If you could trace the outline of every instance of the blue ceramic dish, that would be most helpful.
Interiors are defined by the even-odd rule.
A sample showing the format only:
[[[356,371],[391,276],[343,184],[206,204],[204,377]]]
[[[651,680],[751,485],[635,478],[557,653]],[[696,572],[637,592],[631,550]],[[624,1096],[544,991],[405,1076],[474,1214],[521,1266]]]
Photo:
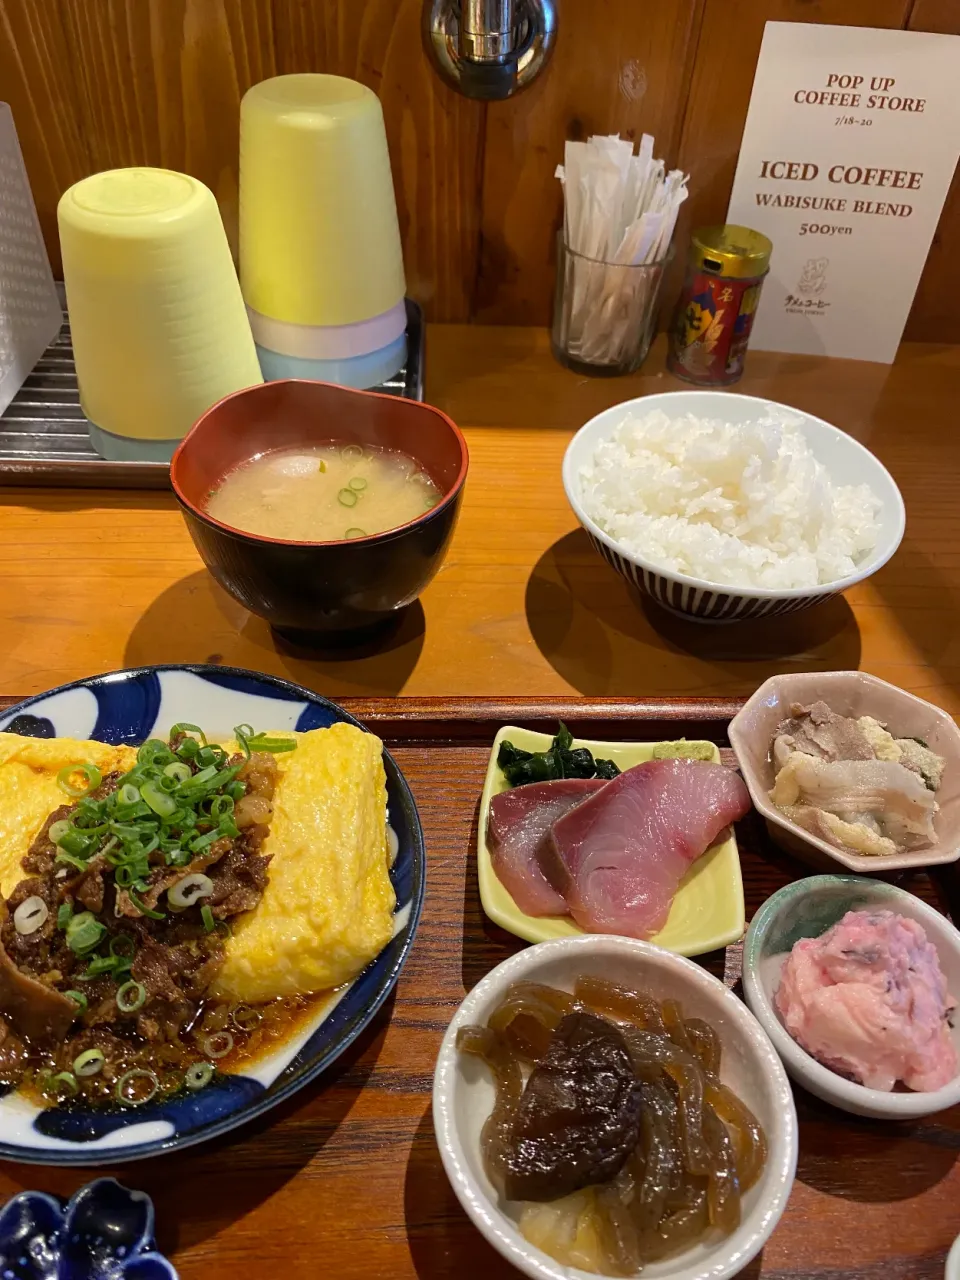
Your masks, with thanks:
[[[395,761],[384,751],[390,820],[400,845],[391,873],[397,901],[393,939],[332,1006],[271,1056],[261,1060],[245,1075],[221,1075],[202,1091],[135,1109],[39,1108],[16,1092],[0,1098],[0,1158],[55,1165],[89,1165],[132,1160],[188,1146],[225,1132],[269,1109],[324,1071],[355,1040],[385,1002],[411,949],[423,902],[425,866],[423,835],[413,797]],[[60,736],[133,744],[164,734],[176,722],[199,723],[211,737],[229,737],[234,725],[248,723],[266,730],[310,730],[341,722],[363,726],[329,700],[276,677],[223,667],[159,666],[117,672],[70,684],[23,702],[0,716],[0,730],[38,737]]]
[[[87,1184],[68,1201],[44,1193],[28,1191],[15,1196],[0,1211],[0,1274],[7,1280],[178,1280],[177,1272],[167,1259],[154,1250],[154,1205],[145,1193],[128,1190],[110,1177]]]

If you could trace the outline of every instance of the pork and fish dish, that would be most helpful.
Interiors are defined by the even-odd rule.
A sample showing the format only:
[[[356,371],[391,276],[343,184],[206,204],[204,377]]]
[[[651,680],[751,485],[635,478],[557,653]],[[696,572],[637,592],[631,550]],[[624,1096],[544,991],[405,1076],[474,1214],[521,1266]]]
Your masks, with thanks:
[[[241,725],[228,744],[209,743],[199,726],[180,724],[164,740],[152,739],[137,747],[0,733],[0,889],[0,1084],[19,1088],[45,1105],[131,1107],[207,1086],[219,1071],[237,1070],[279,1045],[336,990],[356,977],[392,937],[395,897],[389,876],[391,856],[381,742],[347,723],[303,733],[260,733]]]
[[[793,705],[790,716],[778,727],[771,749],[775,778],[770,798],[793,822],[835,846],[857,854],[888,856],[933,846],[938,842],[934,821],[939,808],[936,797],[942,783],[945,761],[921,739],[895,736],[889,728],[871,716],[852,717],[839,714],[821,700],[809,706]]]
[[[546,752],[524,752],[505,740],[497,761],[510,787],[491,798],[487,830],[493,869],[520,909],[529,916],[570,916],[584,931],[648,938],[663,928],[683,876],[733,822],[743,817],[751,807],[747,789],[739,775],[705,757],[710,745],[682,742],[658,744],[652,759],[621,772],[613,761],[595,759],[587,748],[574,748],[569,731],[563,726]]]

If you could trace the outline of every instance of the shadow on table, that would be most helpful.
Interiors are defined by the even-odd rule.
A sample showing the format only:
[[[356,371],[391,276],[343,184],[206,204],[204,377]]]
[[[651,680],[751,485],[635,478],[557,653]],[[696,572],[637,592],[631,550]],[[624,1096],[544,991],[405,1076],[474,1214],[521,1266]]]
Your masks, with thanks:
[[[870,584],[894,617],[898,630],[904,633],[916,655],[914,661],[925,666],[947,686],[956,684],[957,636],[960,629],[960,601],[955,570],[956,556],[950,538],[944,537],[938,554],[944,559],[938,565],[908,534],[894,558],[872,578]],[[918,694],[937,701],[936,693],[917,689]]]
[[[464,990],[468,993],[497,965],[527,945],[524,941],[497,925],[486,914],[481,903],[477,865],[479,798],[472,821],[467,852],[464,895],[461,965]]]
[[[728,625],[696,623],[671,615],[635,589],[600,559],[582,530],[576,530],[554,543],[536,563],[526,586],[526,614],[531,633],[542,654],[568,683],[587,695],[662,695],[711,692],[711,673],[720,672],[723,692],[735,684],[748,691],[772,674],[788,670],[857,669],[861,657],[860,634],[853,612],[842,596],[792,615]],[[705,665],[687,667],[688,687],[676,685],[687,656]]]
[[[518,1273],[488,1243],[470,1221],[458,1201],[444,1171],[434,1133],[432,1111],[427,1107],[414,1134],[407,1166],[404,1190],[404,1210],[408,1244],[415,1269],[420,1280],[435,1280],[439,1277],[466,1276],[502,1277],[506,1280],[515,1280]]]
[[[86,488],[76,488],[53,486],[41,489],[33,489],[2,486],[0,490],[0,506],[17,506],[39,511],[79,511],[111,509],[129,509],[137,514],[146,511],[168,511],[176,509],[177,501],[171,489],[153,490]]]
[[[182,578],[163,591],[137,621],[126,644],[125,659],[128,665],[195,662],[250,667],[280,675],[320,692],[393,695],[401,691],[418,661],[424,640],[425,616],[418,600],[399,616],[395,628],[373,643],[319,651],[296,647],[275,634],[266,622],[251,614],[218,586],[209,573],[201,571]]]
[[[828,1195],[862,1203],[884,1203],[915,1199],[949,1175],[960,1151],[960,1137],[955,1111],[910,1122],[870,1120],[840,1112],[794,1084],[794,1092],[801,1132],[797,1180]]]

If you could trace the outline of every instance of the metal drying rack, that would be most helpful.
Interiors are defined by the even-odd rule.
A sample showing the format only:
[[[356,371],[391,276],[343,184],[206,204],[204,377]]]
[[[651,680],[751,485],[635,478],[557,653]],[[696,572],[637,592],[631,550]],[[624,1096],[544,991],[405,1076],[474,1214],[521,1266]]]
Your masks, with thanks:
[[[0,486],[54,486],[59,487],[160,489],[169,488],[169,466],[163,462],[105,461],[95,452],[89,440],[87,420],[81,408],[69,323],[65,309],[63,327],[0,418]],[[423,400],[424,326],[420,305],[408,299],[406,303],[407,315],[408,360],[404,369],[375,390],[416,400]]]

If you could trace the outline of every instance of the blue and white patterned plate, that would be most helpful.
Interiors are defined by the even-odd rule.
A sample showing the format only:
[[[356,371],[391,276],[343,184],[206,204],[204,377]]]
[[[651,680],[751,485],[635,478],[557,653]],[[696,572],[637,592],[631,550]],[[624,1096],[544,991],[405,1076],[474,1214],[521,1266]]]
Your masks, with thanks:
[[[223,1076],[198,1093],[129,1110],[39,1108],[16,1092],[0,1097],[0,1158],[53,1165],[115,1164],[188,1146],[225,1132],[267,1110],[324,1071],[367,1026],[387,998],[410,951],[421,912],[425,883],[425,856],[422,830],[410,789],[392,757],[384,751],[390,820],[400,845],[391,875],[397,898],[394,938],[337,1000],[275,1054],[260,1061],[244,1075]],[[163,736],[173,724],[184,721],[200,724],[211,738],[230,736],[234,725],[248,723],[264,730],[308,730],[356,720],[327,699],[276,677],[226,667],[158,666],[117,672],[80,681],[28,700],[0,715],[0,730],[38,737],[60,736],[137,745],[150,736]]]

